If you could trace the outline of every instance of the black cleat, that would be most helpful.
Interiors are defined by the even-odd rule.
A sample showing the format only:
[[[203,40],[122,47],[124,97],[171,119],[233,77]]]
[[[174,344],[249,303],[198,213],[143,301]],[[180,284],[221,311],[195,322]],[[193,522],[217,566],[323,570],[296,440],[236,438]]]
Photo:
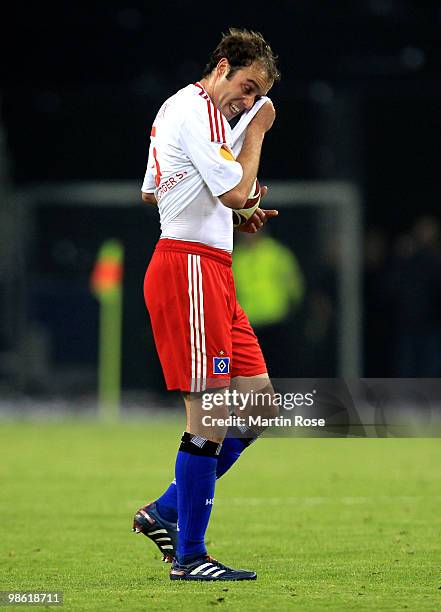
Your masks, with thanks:
[[[187,580],[210,581],[231,581],[254,580],[258,577],[255,572],[243,570],[236,570],[228,567],[220,563],[208,555],[188,564],[180,564],[174,558],[170,574],[170,580]]]
[[[138,533],[142,533],[155,543],[163,555],[162,561],[171,563],[176,553],[177,538],[178,534],[177,529],[177,524],[167,521],[160,516],[156,508],[156,503],[154,502],[139,509],[135,515],[133,525],[132,531]]]

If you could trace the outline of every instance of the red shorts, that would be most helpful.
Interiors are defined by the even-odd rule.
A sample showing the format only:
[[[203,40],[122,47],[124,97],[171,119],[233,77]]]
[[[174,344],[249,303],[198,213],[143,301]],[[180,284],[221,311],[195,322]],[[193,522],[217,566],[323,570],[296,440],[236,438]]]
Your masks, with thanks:
[[[147,270],[144,283],[144,296],[151,320],[155,342],[164,374],[168,390],[179,389],[186,392],[199,392],[209,388],[224,387],[229,385],[230,378],[237,376],[253,376],[266,373],[267,369],[258,341],[244,312],[237,301],[231,265],[232,261],[231,255],[221,250],[202,244],[161,238],[158,243]]]

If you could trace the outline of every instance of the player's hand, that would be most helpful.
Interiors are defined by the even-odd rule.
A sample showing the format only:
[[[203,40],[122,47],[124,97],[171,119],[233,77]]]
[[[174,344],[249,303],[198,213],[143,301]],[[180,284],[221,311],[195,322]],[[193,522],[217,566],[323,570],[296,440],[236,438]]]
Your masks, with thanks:
[[[263,227],[271,217],[275,217],[278,216],[278,211],[273,209],[274,210],[266,210],[259,207],[246,223],[237,227],[238,231],[249,233],[255,233]],[[261,186],[261,198],[265,197],[268,190],[268,186]]]
[[[248,128],[254,128],[261,129],[264,133],[268,131],[272,126],[275,119],[275,109],[272,102],[269,99],[259,110],[249,124]]]

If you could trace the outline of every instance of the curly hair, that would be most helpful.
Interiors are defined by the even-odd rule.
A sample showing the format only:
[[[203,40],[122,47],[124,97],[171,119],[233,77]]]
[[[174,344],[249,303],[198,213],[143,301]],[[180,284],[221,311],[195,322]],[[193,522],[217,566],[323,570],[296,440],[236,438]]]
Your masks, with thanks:
[[[207,76],[211,73],[222,58],[226,58],[231,66],[230,71],[227,76],[229,80],[236,71],[250,65],[255,61],[261,62],[266,69],[268,77],[273,81],[280,81],[280,73],[277,66],[277,57],[273,52],[270,46],[259,32],[250,31],[245,29],[230,28],[228,34],[223,34],[221,41],[213,52],[203,72],[203,77]]]

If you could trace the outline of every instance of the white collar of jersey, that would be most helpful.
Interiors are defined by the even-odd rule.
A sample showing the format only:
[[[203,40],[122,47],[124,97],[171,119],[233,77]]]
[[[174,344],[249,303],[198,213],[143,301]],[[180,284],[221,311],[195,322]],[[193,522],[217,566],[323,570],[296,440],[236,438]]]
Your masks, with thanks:
[[[210,97],[206,90],[205,89],[201,84],[200,82],[195,82],[193,85],[198,89],[199,89],[209,97]],[[211,101],[211,98],[210,99]]]

